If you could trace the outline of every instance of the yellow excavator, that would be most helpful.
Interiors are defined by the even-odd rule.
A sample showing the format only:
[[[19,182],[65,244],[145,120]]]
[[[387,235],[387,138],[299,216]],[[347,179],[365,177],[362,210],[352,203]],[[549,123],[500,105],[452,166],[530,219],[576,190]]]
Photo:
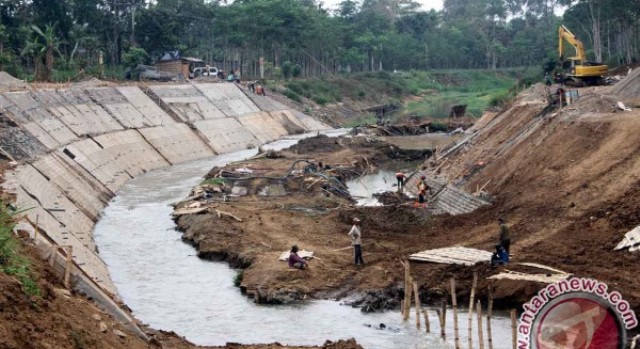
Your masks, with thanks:
[[[577,86],[590,85],[600,85],[605,83],[604,77],[609,67],[601,63],[587,62],[583,44],[576,36],[563,25],[559,26],[559,52],[561,68],[560,72],[555,75],[555,81]],[[564,42],[565,40],[575,48],[576,56],[564,58]]]

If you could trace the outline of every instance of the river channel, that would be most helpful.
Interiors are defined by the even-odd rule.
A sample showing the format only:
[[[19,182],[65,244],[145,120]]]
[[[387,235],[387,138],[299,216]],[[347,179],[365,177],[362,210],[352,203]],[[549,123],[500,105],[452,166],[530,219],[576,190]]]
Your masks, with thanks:
[[[138,319],[156,329],[173,331],[199,345],[224,345],[227,341],[247,344],[278,342],[291,345],[320,345],[327,340],[354,338],[367,349],[453,348],[453,332],[451,312],[447,313],[447,343],[436,334],[427,334],[417,330],[413,320],[404,324],[398,312],[363,314],[358,310],[331,300],[312,301],[296,306],[271,306],[257,305],[241,294],[232,283],[237,272],[224,263],[205,261],[198,258],[193,247],[182,242],[171,218],[171,203],[183,199],[211,168],[256,155],[256,148],[164,168],[144,174],[130,181],[123,187],[105,210],[94,231],[96,243],[122,298]],[[511,340],[510,320],[499,317],[492,320],[494,349],[510,348]],[[295,144],[301,137],[294,137],[275,142],[262,148],[281,149]],[[460,315],[461,341],[466,345],[467,313],[462,311]],[[433,332],[439,332],[438,320],[432,310],[430,316]],[[387,325],[385,329],[378,329],[380,323]]]

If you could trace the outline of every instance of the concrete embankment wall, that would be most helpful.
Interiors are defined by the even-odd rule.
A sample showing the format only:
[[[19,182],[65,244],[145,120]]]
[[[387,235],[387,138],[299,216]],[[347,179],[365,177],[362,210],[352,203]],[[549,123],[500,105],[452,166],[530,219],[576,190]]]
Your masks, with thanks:
[[[1,122],[0,145],[5,153],[18,161],[17,167],[5,175],[4,190],[17,194],[17,206],[26,210],[27,221],[20,224],[18,228],[29,231],[34,237],[37,225],[39,246],[56,245],[73,246],[74,280],[93,283],[117,300],[117,293],[93,240],[92,229],[108,202],[128,180],[148,171],[178,163],[257,146],[289,134],[321,130],[329,127],[303,114],[291,110],[267,97],[247,95],[234,84],[220,83],[170,84],[143,86],[65,87],[0,93]]]

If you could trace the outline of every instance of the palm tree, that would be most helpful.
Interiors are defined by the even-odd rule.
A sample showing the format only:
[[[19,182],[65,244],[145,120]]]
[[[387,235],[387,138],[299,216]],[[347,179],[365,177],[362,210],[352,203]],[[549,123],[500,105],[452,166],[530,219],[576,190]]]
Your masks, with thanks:
[[[25,47],[22,49],[21,54],[23,56],[28,56],[33,58],[34,64],[34,76],[35,80],[43,80],[43,74],[42,59],[45,48],[40,42],[37,37],[33,37],[31,41],[27,41]]]
[[[55,33],[55,25],[46,25],[44,32],[34,24],[31,28],[37,35],[31,43],[27,41],[27,47],[31,44],[32,46],[31,51],[35,52],[39,51],[39,54],[34,55],[35,58],[41,62],[44,55],[45,70],[42,75],[42,80],[50,81],[51,75],[53,69],[56,52],[60,56],[62,56],[59,48],[61,41]],[[38,69],[38,63],[36,63],[36,72]]]

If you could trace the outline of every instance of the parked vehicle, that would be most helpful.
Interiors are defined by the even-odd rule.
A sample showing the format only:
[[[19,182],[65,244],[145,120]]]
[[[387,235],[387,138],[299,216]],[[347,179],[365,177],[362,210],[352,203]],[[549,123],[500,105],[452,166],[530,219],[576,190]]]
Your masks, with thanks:
[[[191,73],[190,71],[190,78],[207,77],[217,77],[220,71],[219,71],[217,67],[195,67]]]
[[[128,69],[125,73],[125,78],[132,80],[144,80],[167,81],[172,81],[177,79],[177,76],[175,74],[158,70],[155,66],[142,65],[138,65],[135,69]]]

